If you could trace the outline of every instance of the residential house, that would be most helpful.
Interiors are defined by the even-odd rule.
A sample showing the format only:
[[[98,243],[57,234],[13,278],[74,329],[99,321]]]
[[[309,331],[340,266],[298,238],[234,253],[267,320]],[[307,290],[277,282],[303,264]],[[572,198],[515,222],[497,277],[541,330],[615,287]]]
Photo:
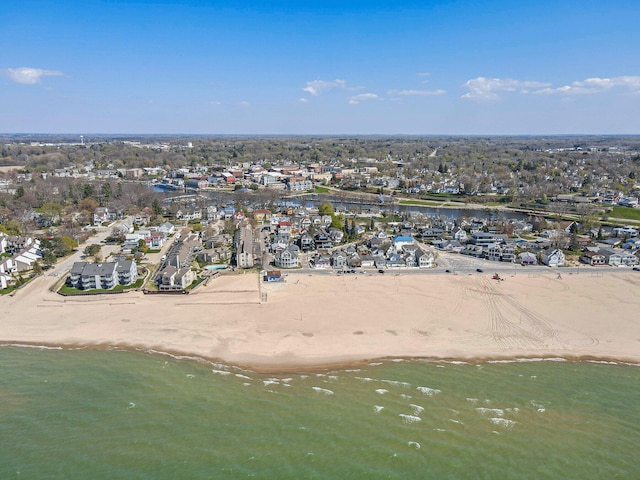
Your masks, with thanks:
[[[298,267],[299,263],[299,247],[295,245],[288,245],[286,248],[280,251],[275,254],[275,265],[280,268],[294,268]]]
[[[407,236],[401,235],[403,236],[397,236],[393,238],[393,244],[394,248],[397,253],[401,252],[404,246],[409,245],[414,245],[415,247],[415,239],[411,236]]]
[[[311,235],[304,233],[306,234],[301,235],[298,241],[300,248],[303,252],[306,252],[311,250],[315,250],[315,243],[313,238]]]
[[[151,219],[151,214],[148,212],[143,212],[145,211],[138,213],[134,218],[134,224],[139,227],[145,226],[148,225]]]
[[[602,254],[598,252],[587,250],[580,256],[580,261],[593,266],[604,265],[606,264],[606,257]]]
[[[351,268],[360,268],[362,267],[362,263],[361,258],[357,253],[353,253],[355,254],[350,255],[347,261],[348,266]]]
[[[6,273],[0,272],[0,289],[6,289],[12,282],[12,277]]]
[[[639,233],[637,229],[630,226],[627,226],[623,227],[617,227],[613,229],[613,233],[618,237],[636,237],[640,234]]]
[[[331,266],[331,258],[329,255],[325,254],[316,254],[310,262],[313,268],[330,268]]]
[[[176,213],[176,219],[189,222],[194,221],[199,221],[202,217],[202,213],[200,208],[194,207],[187,207],[189,208],[179,209]]]
[[[319,232],[315,237],[314,242],[315,240],[316,247],[319,249],[328,249],[332,247],[333,243],[329,235],[324,232]]]
[[[364,268],[371,268],[375,266],[375,261],[373,257],[373,256],[366,254],[362,254],[360,255],[361,267]]]
[[[162,291],[184,290],[197,279],[195,272],[189,267],[183,267],[179,268],[173,265],[167,265],[162,271],[159,276],[158,288]]]
[[[382,269],[386,268],[387,264],[387,260],[386,259],[383,255],[379,254],[374,254],[373,256],[375,268]]]
[[[337,244],[341,243],[344,237],[344,233],[343,231],[338,229],[333,228],[329,230],[329,235],[332,241],[336,244]]]
[[[639,259],[635,254],[628,252],[624,252],[622,253],[621,254],[621,264],[627,266],[635,266],[639,264]]]
[[[502,254],[501,261],[513,263],[516,259],[515,249],[515,245],[512,243],[507,243],[502,246]]]
[[[340,269],[344,268],[347,264],[347,258],[346,253],[340,250],[335,250],[331,255],[331,264],[333,268]]]
[[[107,207],[97,207],[93,214],[93,224],[96,226],[101,226],[105,223],[110,223],[116,220],[116,216],[115,212],[110,212]]]
[[[537,265],[537,259],[536,255],[530,252],[526,251],[517,255],[517,260],[520,264],[525,265]]]
[[[495,235],[490,233],[480,232],[474,232],[471,236],[469,243],[473,245],[479,246],[486,247],[492,244],[496,243],[497,240]]]
[[[270,217],[271,215],[271,211],[267,209],[256,209],[253,213],[254,219],[259,222],[263,222],[267,221]]]
[[[421,249],[415,250],[415,257],[418,268],[433,268],[435,260],[435,256],[433,252],[426,250]]]
[[[500,261],[501,259],[502,251],[501,246],[497,243],[494,243],[487,245],[484,252],[487,259],[493,261]]]
[[[292,178],[287,178],[287,182],[286,186],[288,190],[293,191],[307,191],[313,189],[313,185],[311,181],[305,178],[301,177],[290,177]]]
[[[392,253],[390,254],[389,254],[386,260],[386,266],[389,268],[397,268],[404,267],[406,266],[406,262],[402,255],[398,253]]]
[[[617,266],[622,265],[622,255],[619,253],[612,250],[605,249],[601,249],[597,252],[604,256],[606,263],[611,266]]]
[[[0,258],[0,273],[3,273],[9,275],[18,271],[17,267],[13,258],[11,257],[3,257],[5,258]]]
[[[565,256],[562,250],[555,248],[550,248],[542,252],[542,262],[546,265],[553,267],[558,267],[565,266],[566,264]]]
[[[236,263],[239,268],[251,268],[254,266],[253,243],[253,229],[249,223],[243,223],[240,228],[236,231],[234,244],[236,248]]]
[[[42,257],[35,248],[31,248],[27,250],[24,250],[13,257],[14,262],[18,271],[24,271],[33,269],[35,263],[39,261]]]
[[[455,227],[453,231],[452,231],[454,239],[459,242],[463,242],[467,241],[468,237],[467,233],[464,229],[459,227]]]
[[[466,255],[473,256],[477,258],[482,258],[485,254],[485,247],[468,243],[460,252],[462,255]]]

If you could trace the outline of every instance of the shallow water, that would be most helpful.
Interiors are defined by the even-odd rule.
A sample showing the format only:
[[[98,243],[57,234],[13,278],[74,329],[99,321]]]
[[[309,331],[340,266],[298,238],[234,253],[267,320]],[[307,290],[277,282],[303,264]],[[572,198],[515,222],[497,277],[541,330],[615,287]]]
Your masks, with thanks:
[[[640,478],[640,408],[640,368],[636,366],[583,362],[528,362],[471,364],[388,361],[334,371],[267,376],[216,364],[127,351],[49,350],[34,348],[0,347],[0,478],[218,479],[233,478],[340,478],[563,479]]]

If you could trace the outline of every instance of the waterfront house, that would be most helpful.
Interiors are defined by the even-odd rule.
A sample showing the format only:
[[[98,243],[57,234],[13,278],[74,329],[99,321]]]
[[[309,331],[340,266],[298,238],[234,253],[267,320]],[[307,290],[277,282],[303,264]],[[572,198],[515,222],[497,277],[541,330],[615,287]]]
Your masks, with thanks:
[[[430,251],[425,251],[421,249],[417,249],[415,253],[415,257],[418,268],[432,268],[434,264],[435,259],[435,255]]]
[[[530,252],[526,251],[525,252],[521,252],[517,257],[518,262],[522,265],[537,265],[537,259],[536,255]]]
[[[183,267],[179,268],[172,265],[167,265],[158,276],[158,288],[163,291],[180,290],[184,290],[197,279],[195,272],[189,267]]]
[[[639,260],[637,256],[635,254],[628,252],[624,252],[622,253],[621,254],[621,261],[622,265],[629,266],[635,266],[639,264]]]
[[[386,262],[386,266],[390,268],[395,268],[404,267],[406,266],[406,262],[404,258],[400,254],[396,253],[392,253],[387,257]]]
[[[373,256],[366,254],[362,254],[361,256],[360,254],[361,267],[364,268],[370,268],[375,266],[375,262]]]
[[[331,258],[329,255],[325,254],[316,254],[313,258],[310,263],[313,268],[330,268],[331,266]]]
[[[122,261],[98,263],[88,262],[75,262],[66,281],[67,285],[71,287],[84,290],[97,289],[111,289],[117,285],[129,285],[133,283],[137,280],[137,265],[131,260],[126,260]]]
[[[347,263],[347,258],[346,254],[342,251],[340,250],[336,250],[338,251],[334,251],[331,255],[331,264],[333,268],[340,269],[345,267]]]
[[[362,267],[362,263],[361,258],[357,253],[355,253],[349,257],[347,262],[350,267],[353,268],[360,268]]]
[[[12,281],[12,277],[11,276],[6,274],[7,273],[0,272],[0,289],[6,289]]]
[[[288,245],[284,250],[278,251],[275,255],[275,265],[280,268],[294,268],[298,267],[299,263],[299,247],[296,245]]]
[[[546,265],[553,267],[558,267],[565,266],[566,264],[565,256],[562,250],[555,248],[550,248],[542,252],[542,262]]]
[[[580,261],[587,264],[592,266],[605,265],[606,263],[606,257],[602,254],[598,252],[587,250],[580,256]]]

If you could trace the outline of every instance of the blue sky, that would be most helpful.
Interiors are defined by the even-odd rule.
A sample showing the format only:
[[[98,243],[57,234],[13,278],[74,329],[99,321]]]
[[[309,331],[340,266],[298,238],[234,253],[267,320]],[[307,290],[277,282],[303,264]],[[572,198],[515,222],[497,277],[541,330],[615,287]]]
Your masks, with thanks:
[[[596,1],[585,0],[437,1],[225,1],[59,1],[22,0],[0,8],[0,133],[360,134],[640,134],[640,3],[636,0]]]

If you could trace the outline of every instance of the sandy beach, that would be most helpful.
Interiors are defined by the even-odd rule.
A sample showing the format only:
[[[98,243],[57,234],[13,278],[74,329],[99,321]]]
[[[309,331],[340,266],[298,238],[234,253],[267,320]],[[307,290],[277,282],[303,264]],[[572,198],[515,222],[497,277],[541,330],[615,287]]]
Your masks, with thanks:
[[[580,358],[640,362],[640,322],[636,319],[640,308],[640,275],[630,271],[618,273],[582,273],[559,278],[555,271],[539,274],[518,273],[498,282],[488,274],[457,275],[431,274],[314,275],[289,273],[284,284],[260,284],[258,274],[222,275],[189,295],[145,295],[140,292],[112,295],[62,297],[48,290],[55,277],[40,277],[13,295],[0,298],[1,344],[58,345],[68,347],[125,348],[157,351],[204,358],[264,371],[280,371],[329,366],[388,357],[412,357],[469,361],[499,359],[553,357]]]

